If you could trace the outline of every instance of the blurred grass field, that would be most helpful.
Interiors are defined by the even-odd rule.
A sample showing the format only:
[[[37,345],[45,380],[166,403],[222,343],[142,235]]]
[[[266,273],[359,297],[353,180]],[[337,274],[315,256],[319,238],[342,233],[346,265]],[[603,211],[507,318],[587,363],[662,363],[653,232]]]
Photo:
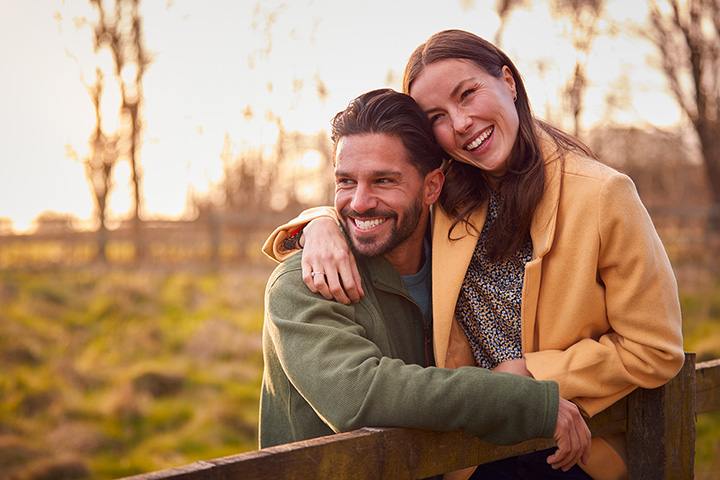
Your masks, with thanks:
[[[256,449],[259,388],[262,370],[261,335],[263,289],[273,265],[269,263],[222,272],[109,269],[86,269],[0,272],[0,466],[1,478],[35,479],[44,478],[113,478],[156,470]]]
[[[261,336],[263,288],[274,264],[260,258],[250,264],[213,271],[204,268],[58,267],[38,269],[3,268],[0,276],[0,478],[23,480],[90,478],[109,479],[178,466],[256,449],[259,388],[262,370]],[[684,269],[678,273],[684,319],[685,350],[697,352],[699,361],[720,358],[720,276],[704,270],[700,276]],[[709,479],[720,467],[720,412],[697,417],[696,479]]]

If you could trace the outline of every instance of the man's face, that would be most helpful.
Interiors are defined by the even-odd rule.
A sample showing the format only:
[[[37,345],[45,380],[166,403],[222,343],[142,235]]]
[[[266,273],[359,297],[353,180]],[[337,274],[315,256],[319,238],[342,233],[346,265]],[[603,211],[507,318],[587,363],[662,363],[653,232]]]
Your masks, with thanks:
[[[422,200],[423,179],[414,166],[409,163],[407,152],[401,140],[395,137],[382,134],[367,134],[342,137],[337,144],[335,173],[336,179],[335,205],[350,241],[351,248],[361,256],[374,257],[388,254],[415,234],[424,208]]]

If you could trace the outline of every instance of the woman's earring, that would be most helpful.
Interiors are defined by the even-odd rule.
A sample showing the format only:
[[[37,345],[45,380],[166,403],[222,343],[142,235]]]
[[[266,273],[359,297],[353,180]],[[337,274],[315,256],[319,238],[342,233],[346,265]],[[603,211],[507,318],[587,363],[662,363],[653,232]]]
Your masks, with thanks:
[[[517,94],[515,94],[513,100],[515,103],[517,99]]]

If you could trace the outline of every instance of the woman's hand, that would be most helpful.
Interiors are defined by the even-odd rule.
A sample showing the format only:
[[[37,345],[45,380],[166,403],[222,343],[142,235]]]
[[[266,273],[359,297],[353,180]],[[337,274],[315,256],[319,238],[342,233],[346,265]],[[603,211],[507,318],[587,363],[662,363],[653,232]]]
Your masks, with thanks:
[[[526,367],[526,363],[524,358],[519,358],[506,361],[501,363],[492,369],[494,371],[510,373],[522,375],[532,378],[534,378],[532,374],[528,370]]]
[[[303,247],[302,269],[304,281],[312,292],[321,294],[327,299],[333,299],[344,304],[357,303],[364,294],[361,284],[361,280],[354,257],[345,238],[340,231],[334,219],[327,217],[320,217],[311,221],[303,230],[300,242]]]
[[[558,448],[555,453],[547,458],[547,462],[555,469],[568,470],[580,460],[584,465],[589,461],[591,449],[591,433],[577,406],[564,398],[560,397],[558,417],[553,437],[556,441]]]

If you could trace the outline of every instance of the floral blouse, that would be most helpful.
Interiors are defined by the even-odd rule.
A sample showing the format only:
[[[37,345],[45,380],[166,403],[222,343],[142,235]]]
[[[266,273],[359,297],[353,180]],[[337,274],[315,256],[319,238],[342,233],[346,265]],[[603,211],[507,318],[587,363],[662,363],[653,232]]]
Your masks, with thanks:
[[[523,281],[525,264],[532,259],[532,242],[529,237],[523,246],[512,256],[496,263],[487,260],[484,244],[488,228],[497,219],[499,199],[494,191],[489,200],[487,219],[480,235],[459,294],[455,312],[458,321],[468,338],[476,363],[480,367],[491,369],[505,361],[522,357],[521,342],[521,322],[520,317]]]

